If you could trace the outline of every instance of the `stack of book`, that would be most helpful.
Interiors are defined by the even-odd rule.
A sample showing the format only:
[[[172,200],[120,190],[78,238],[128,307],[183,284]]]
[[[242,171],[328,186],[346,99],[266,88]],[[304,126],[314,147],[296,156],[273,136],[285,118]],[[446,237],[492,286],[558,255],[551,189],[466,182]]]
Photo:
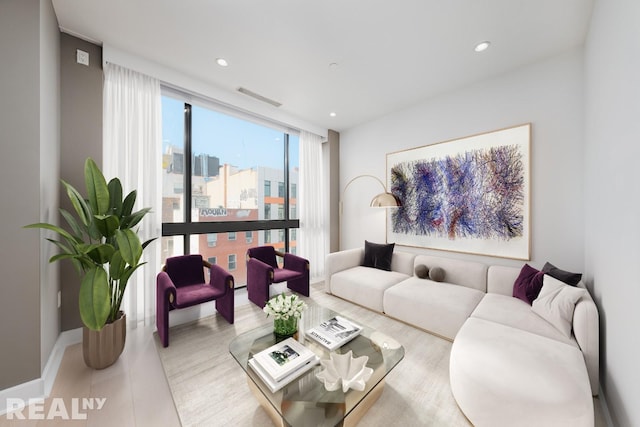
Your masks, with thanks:
[[[251,368],[274,393],[314,367],[319,362],[319,358],[310,350],[299,342],[292,338],[287,339],[272,346],[256,354],[250,359],[248,363]]]
[[[336,316],[307,331],[307,335],[315,340],[331,351],[335,350],[353,339],[361,333],[362,327],[349,320],[339,316]]]

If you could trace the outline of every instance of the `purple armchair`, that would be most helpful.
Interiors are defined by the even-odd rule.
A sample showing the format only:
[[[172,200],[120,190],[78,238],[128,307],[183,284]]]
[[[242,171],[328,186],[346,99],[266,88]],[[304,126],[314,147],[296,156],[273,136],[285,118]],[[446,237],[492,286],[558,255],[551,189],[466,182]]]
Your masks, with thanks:
[[[167,258],[166,263],[161,272],[157,275],[156,316],[156,323],[159,336],[164,347],[169,346],[169,311],[188,307],[210,301],[216,300],[216,309],[229,323],[234,324],[234,277],[219,266],[211,264],[203,259],[201,255],[186,255]],[[210,283],[205,283],[204,266],[210,270]]]
[[[251,248],[247,251],[247,287],[249,300],[263,308],[269,298],[269,285],[273,283],[287,282],[287,287],[292,290],[305,296],[309,296],[309,261],[293,254],[276,251],[274,247],[270,246],[263,246],[259,247]],[[276,259],[276,254],[284,259],[284,263],[283,268],[279,268]]]

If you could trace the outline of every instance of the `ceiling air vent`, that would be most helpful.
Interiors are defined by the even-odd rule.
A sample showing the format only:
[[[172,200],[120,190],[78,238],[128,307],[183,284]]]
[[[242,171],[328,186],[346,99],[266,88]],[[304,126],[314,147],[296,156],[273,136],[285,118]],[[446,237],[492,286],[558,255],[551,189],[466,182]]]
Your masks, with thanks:
[[[261,95],[242,87],[240,87],[236,90],[239,92],[252,97],[260,101],[267,103],[276,107],[280,107],[282,105],[281,103]]]

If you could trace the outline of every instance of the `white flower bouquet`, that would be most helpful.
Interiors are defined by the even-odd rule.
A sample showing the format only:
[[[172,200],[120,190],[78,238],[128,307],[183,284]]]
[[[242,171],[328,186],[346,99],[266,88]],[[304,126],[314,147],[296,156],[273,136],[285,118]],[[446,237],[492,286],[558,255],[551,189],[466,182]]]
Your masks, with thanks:
[[[292,294],[287,296],[283,293],[270,299],[262,310],[268,315],[274,316],[274,320],[287,320],[291,318],[299,319],[303,311],[307,308],[307,304],[296,295]]]

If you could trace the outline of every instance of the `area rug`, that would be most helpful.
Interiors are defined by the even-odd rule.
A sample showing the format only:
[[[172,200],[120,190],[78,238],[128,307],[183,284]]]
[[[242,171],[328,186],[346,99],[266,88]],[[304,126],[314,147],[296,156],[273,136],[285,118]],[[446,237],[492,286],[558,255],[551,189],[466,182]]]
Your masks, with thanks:
[[[156,345],[182,426],[268,426],[273,424],[249,390],[244,372],[228,351],[229,343],[235,336],[258,326],[271,322],[259,308],[251,303],[236,307],[234,324],[230,325],[218,315],[205,318],[196,322],[170,328],[170,347],[162,348],[156,336]],[[449,360],[451,343],[410,326],[329,295],[323,291],[324,284],[320,283],[312,286],[309,300],[343,314],[399,340],[405,348],[405,357],[386,378],[386,384],[382,396],[360,421],[360,426],[471,426],[456,404],[449,386]]]

